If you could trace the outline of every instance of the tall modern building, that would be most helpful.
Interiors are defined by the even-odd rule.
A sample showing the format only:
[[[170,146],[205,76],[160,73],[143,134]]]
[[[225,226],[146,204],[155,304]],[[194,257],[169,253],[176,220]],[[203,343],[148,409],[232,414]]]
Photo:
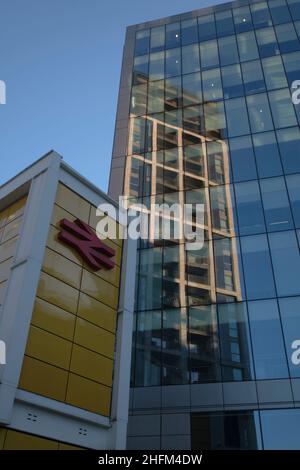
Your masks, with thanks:
[[[300,231],[300,104],[292,104],[293,82],[300,79],[300,0],[245,1],[241,0],[128,27],[126,35],[109,190],[111,196],[127,195],[130,205],[140,201],[149,207],[151,203],[201,203],[205,205],[204,229],[205,241],[202,249],[188,251],[184,240],[156,240],[151,235],[139,244],[134,332],[133,339],[130,415],[127,444],[129,449],[300,449]]]

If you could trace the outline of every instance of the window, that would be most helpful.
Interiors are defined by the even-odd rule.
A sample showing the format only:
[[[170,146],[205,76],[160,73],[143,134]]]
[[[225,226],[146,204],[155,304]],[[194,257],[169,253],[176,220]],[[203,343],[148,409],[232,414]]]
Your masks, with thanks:
[[[269,450],[295,450],[300,449],[299,437],[300,415],[300,409],[290,409],[264,410],[260,412],[263,438],[264,444],[264,449]]]
[[[223,184],[226,182],[225,177],[225,163],[228,159],[228,152],[226,144],[216,141],[208,141],[206,144],[207,151],[208,171],[209,176],[209,180],[218,184]]]
[[[186,309],[171,309],[163,311],[162,351],[162,371],[163,385],[180,384],[188,383],[188,361],[187,338],[187,328]]]
[[[148,311],[146,312],[138,312],[137,317],[136,346],[135,365],[135,386],[147,386],[160,385],[161,383],[161,311]]]
[[[253,141],[257,167],[259,177],[262,178],[280,175],[282,174],[282,168],[277,144],[276,139],[274,132],[265,132],[267,133],[257,134],[253,135]]]
[[[181,26],[181,38],[182,46],[188,45],[191,44],[196,43],[198,42],[197,21],[196,19],[191,19],[193,20],[188,20],[182,21]]]
[[[217,138],[224,138],[225,131],[226,125],[225,115],[223,102],[212,102],[204,104],[205,126],[205,132],[208,137]]]
[[[293,20],[300,20],[300,5],[298,0],[287,0],[288,6],[290,11],[293,18]]]
[[[231,36],[227,37],[224,37],[218,40],[220,57],[220,61],[221,65],[227,65],[234,64],[238,62],[239,62],[238,51],[237,47],[236,38],[235,36]]]
[[[131,97],[131,107],[130,112],[133,114],[138,115],[142,115],[146,114],[147,91],[147,84],[142,84],[138,85],[134,85],[132,88]]]
[[[166,24],[166,36],[165,41],[166,45],[166,49],[172,48],[179,47],[181,43],[181,37],[180,24],[179,22],[177,23]]]
[[[254,33],[253,31],[249,31],[249,32],[241,34],[238,35],[237,38],[239,50],[240,58],[241,62],[253,60],[258,58],[259,57],[256,43]]]
[[[201,187],[203,184],[203,179],[199,178],[204,176],[204,166],[203,145],[201,144],[195,145],[184,146],[184,158],[185,172],[190,174],[185,176],[185,188],[194,187]]]
[[[267,379],[288,378],[288,371],[284,345],[277,303],[276,300],[265,300],[257,302],[248,302],[248,306],[250,326],[253,352],[256,376],[256,380]]]
[[[182,106],[182,98],[181,81],[181,77],[173,77],[175,78],[170,78],[165,80],[165,109],[167,110],[174,109],[178,108]]]
[[[220,73],[220,69],[214,69],[206,71],[202,72],[202,77],[203,91],[204,101],[212,101],[224,98],[223,97],[221,79]]]
[[[220,337],[221,360],[223,381],[253,380],[254,377],[251,353],[251,346],[249,330],[246,303],[239,302],[239,303],[218,304],[219,333]]]
[[[215,304],[214,305],[206,306],[191,307],[189,310],[189,338],[190,360],[190,369],[191,383],[212,382],[216,382],[221,381],[219,350],[217,335],[218,321],[217,323],[216,308]]]
[[[300,52],[294,52],[292,53],[283,55],[283,60],[286,71],[289,86],[291,86],[292,82],[295,80],[299,79],[300,73]]]
[[[284,178],[281,177],[277,178],[269,178],[260,181],[260,185],[262,194],[262,198],[265,215],[267,230],[271,232],[292,229],[293,225],[292,217],[289,205],[289,202],[285,185]]]
[[[219,60],[217,42],[216,40],[211,40],[213,41],[208,41],[200,44],[201,66],[202,69],[217,67],[219,64]]]
[[[193,105],[195,106],[190,106],[183,109],[183,126],[185,130],[200,134],[202,133],[203,118],[203,114],[202,107],[198,105]]]
[[[288,24],[283,24],[275,27],[277,37],[281,53],[286,53],[295,51],[300,49],[300,44],[294,28],[293,23],[286,23]]]
[[[180,280],[182,283],[181,270],[185,265],[184,246],[183,244],[177,246],[165,247],[163,257],[163,302],[164,306],[177,307],[186,305],[185,294],[181,292],[180,285]],[[173,200],[170,202],[174,202]]]
[[[244,181],[258,178],[256,170],[255,160],[250,136],[245,136],[232,139],[230,139],[230,148],[231,162],[234,181]]]
[[[277,135],[283,166],[285,173],[289,173],[300,172],[300,159],[295,157],[300,154],[300,131],[298,127],[296,128],[286,129],[277,131]]]
[[[286,232],[278,232],[269,234],[270,247],[274,270],[275,279],[278,295],[281,296],[298,295],[300,292],[299,276],[300,278],[300,255],[297,240],[294,231],[288,231]]]
[[[199,49],[198,45],[190,45],[182,48],[182,73],[185,74],[196,72],[200,70],[199,53]]]
[[[216,35],[216,29],[214,20],[214,16],[213,14],[211,15],[207,15],[202,17],[198,17],[198,22],[199,42],[214,38]]]
[[[149,73],[149,79],[152,80],[156,80],[163,79],[164,77],[164,52],[158,52],[150,54]]]
[[[291,297],[289,298],[285,298],[279,299],[279,305],[281,316],[286,349],[290,371],[291,377],[300,377],[300,364],[296,364],[294,359],[299,359],[299,353],[294,349],[299,349],[299,345],[295,348],[294,342],[298,340],[299,342],[300,320],[300,297]]]
[[[269,2],[269,6],[274,25],[275,24],[285,23],[291,21],[291,19],[287,5],[285,0],[270,0]]]
[[[236,221],[234,203],[234,197],[233,193],[232,186],[226,185],[218,185],[210,188],[211,213],[213,230],[222,232],[221,236],[222,235],[231,235],[234,228],[231,223]],[[217,236],[217,233],[214,233],[214,236]]]
[[[262,207],[259,189],[257,180],[249,182],[237,183],[235,187],[236,200],[239,224],[240,235],[248,235],[258,233],[265,232],[265,227]]]
[[[248,6],[232,9],[236,32],[238,33],[242,32],[247,31],[253,28],[250,10]]]
[[[272,25],[272,21],[270,15],[268,7],[267,2],[263,2],[251,5],[250,6],[252,15],[253,23],[255,28],[260,28],[270,26]]]
[[[132,129],[132,144],[133,145],[129,146],[128,152],[129,154],[133,154],[135,153],[139,154],[144,152],[145,142],[145,119],[140,117],[135,117],[131,119],[130,125]]]
[[[133,72],[133,83],[136,84],[144,84],[148,79],[148,67],[149,69],[148,55],[144,56],[141,56],[135,57],[134,61]]]
[[[286,181],[288,189],[294,220],[296,228],[300,228],[300,175],[288,175],[290,176],[286,176]]]
[[[246,94],[258,93],[265,90],[265,84],[262,70],[260,61],[259,60],[255,61],[247,62],[241,64],[245,89]]]
[[[139,31],[136,33],[135,50],[135,54],[136,56],[141,55],[148,54],[149,50],[150,32],[149,28],[146,30]]]
[[[271,109],[273,117],[274,123],[275,128],[281,128],[293,126],[297,125],[297,121],[294,110],[289,89],[283,89],[281,90],[269,92],[269,97]]]
[[[139,283],[138,287],[139,291],[138,308],[141,310],[161,307],[162,275],[162,253],[160,248],[151,248],[151,249],[140,250],[140,262]]]
[[[263,69],[266,82],[267,89],[270,90],[281,88],[284,88],[288,86],[281,58],[280,55],[276,57],[271,57],[263,59],[262,62]]]
[[[152,52],[158,52],[163,50],[165,46],[165,28],[164,26],[160,26],[151,29],[150,50]]]
[[[183,106],[186,106],[194,104],[201,103],[202,101],[201,78],[200,72],[192,74],[182,76],[183,86]]]
[[[221,72],[222,70],[223,90],[225,99],[237,97],[242,96],[244,93],[243,83],[242,78],[240,65],[236,64],[237,65],[226,66],[228,67],[222,67]]]
[[[243,281],[242,272],[238,263],[235,262],[239,259],[239,249],[238,240],[234,238],[222,238],[214,240],[215,276],[216,274],[216,288],[228,291],[228,295],[235,295],[240,297],[243,286]]]
[[[230,35],[235,33],[232,15],[231,10],[227,10],[227,11],[216,12],[215,15],[216,21],[216,25],[217,33],[218,37],[222,37],[228,35]]]
[[[186,253],[187,261],[186,270],[187,274],[187,278],[189,285],[195,284],[195,283],[207,285],[207,287],[210,283],[210,267],[209,248],[207,240],[201,249],[197,250],[187,250]],[[205,193],[205,189],[201,189],[196,191],[191,191],[188,193],[195,193],[187,196],[187,203],[199,204],[201,203],[206,204]],[[194,302],[200,304],[203,302]],[[190,305],[194,303],[189,302]]]
[[[261,58],[280,54],[279,53],[279,46],[278,46],[274,30],[271,26],[270,28],[267,28],[256,30],[256,34],[259,51]]]
[[[164,110],[164,82],[165,81],[162,80],[154,82],[149,82],[148,95],[148,114],[151,114],[161,112]]]
[[[228,133],[229,137],[232,137],[251,133],[250,131],[247,112],[245,100],[244,98],[236,98],[225,101],[227,119]]]
[[[165,75],[168,79],[168,77],[177,76],[181,74],[181,49],[179,48],[173,48],[175,49],[170,49],[166,51],[166,68]]]
[[[271,130],[273,129],[273,125],[269,106],[268,99],[266,94],[262,93],[262,94],[253,95],[247,97],[247,102],[249,114],[249,118],[252,132],[259,132]]]

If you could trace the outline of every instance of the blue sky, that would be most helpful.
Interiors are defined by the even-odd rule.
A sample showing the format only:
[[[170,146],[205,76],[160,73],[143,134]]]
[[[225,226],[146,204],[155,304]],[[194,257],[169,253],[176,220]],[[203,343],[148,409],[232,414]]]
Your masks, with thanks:
[[[124,38],[126,26],[223,2],[215,0],[29,0],[0,0],[0,80],[6,81],[7,93],[7,105],[0,105],[0,185],[48,151],[53,148],[64,157],[65,161],[101,188],[107,191],[113,138],[116,107]]]

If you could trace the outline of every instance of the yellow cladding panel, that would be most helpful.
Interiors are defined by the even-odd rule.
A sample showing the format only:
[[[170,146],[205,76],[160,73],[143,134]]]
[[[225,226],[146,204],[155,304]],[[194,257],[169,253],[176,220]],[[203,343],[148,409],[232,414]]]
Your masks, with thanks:
[[[66,311],[41,299],[37,298],[35,304],[32,317],[32,324],[43,329],[59,336],[67,339],[72,341],[74,332],[75,324],[75,319],[76,317],[72,314]]]
[[[37,296],[63,309],[75,314],[77,309],[77,305],[79,293],[76,289],[42,272],[40,277],[40,281],[38,287]]]
[[[71,363],[70,370],[76,374],[111,387],[112,383],[113,361],[103,356],[88,350],[77,345],[74,345]]]
[[[116,243],[108,239],[107,238],[104,242],[109,246],[115,250],[115,255],[113,259],[114,259],[115,263],[119,266],[121,265],[122,251],[122,247],[117,245]]]
[[[59,182],[56,198],[56,203],[70,213],[87,223],[88,223],[89,219],[90,209],[90,205],[87,201],[65,186]]]
[[[114,346],[115,336],[111,333],[96,326],[80,318],[77,318],[75,330],[75,334],[74,339],[75,343],[92,350],[109,358],[113,359],[114,355]]]
[[[68,384],[67,398],[66,402],[70,404],[105,416],[109,415],[110,408],[111,390],[110,388],[79,376],[70,373]]]
[[[21,217],[17,219],[12,221],[5,226],[2,238],[1,243],[3,243],[9,240],[19,234],[22,219]]]
[[[105,281],[98,276],[87,271],[83,270],[82,282],[81,287],[81,291],[101,302],[105,303],[113,308],[117,308],[118,298],[118,289],[109,283]]]
[[[81,276],[82,268],[76,264],[50,249],[46,247],[45,254],[43,264],[43,271],[52,276],[57,278],[66,283],[78,289],[79,289],[81,280]]]
[[[51,221],[51,224],[60,229],[60,224],[61,220],[65,218],[71,221],[72,222],[78,218],[76,215],[73,215],[71,214],[61,207],[55,204],[53,209]]]
[[[14,256],[16,248],[16,244],[18,239],[18,237],[16,237],[0,245],[0,263],[3,261],[8,259]]]
[[[6,209],[0,212],[0,228],[4,226],[6,224],[8,215],[8,209]]]
[[[58,240],[57,236],[58,236],[60,230],[54,226],[50,226],[49,231],[48,237],[47,244],[48,247],[74,262],[81,266],[82,266],[83,262],[83,261],[79,254],[72,248],[68,246],[59,240]]]
[[[4,301],[4,297],[6,285],[7,284],[6,281],[0,284],[0,305],[2,305]]]
[[[90,214],[89,225],[96,231],[98,226],[99,233],[103,234],[108,234],[108,238],[112,239],[116,243],[121,246],[122,244],[122,238],[121,238],[123,231],[123,227],[112,218],[107,216],[105,222],[99,225],[99,223],[103,217],[103,215],[97,216],[96,213],[96,207],[91,205],[91,210]]]
[[[110,307],[104,304],[99,302],[91,297],[81,292],[79,299],[79,303],[77,315],[80,317],[114,333],[116,328],[116,311]]]
[[[0,245],[1,243],[2,237],[4,232],[4,228],[0,228]]]
[[[17,201],[8,208],[8,213],[7,222],[9,222],[21,216],[24,212],[27,199],[27,196],[25,196]]]
[[[116,286],[117,287],[119,286],[120,274],[120,270],[119,266],[115,265],[113,269],[108,269],[104,268],[104,267],[97,271],[92,271],[84,262],[84,268],[89,271],[108,282]]]
[[[23,365],[19,384],[19,388],[44,396],[60,401],[64,401],[65,397],[68,378],[68,372],[58,368],[29,357],[25,356],[24,357]]]
[[[5,439],[7,431],[6,429],[2,428],[0,428],[0,450],[2,450],[4,446]]]
[[[25,354],[28,356],[33,357],[47,363],[65,369],[69,369],[70,359],[71,359],[72,343],[68,341],[34,326],[31,326],[29,333]]]
[[[84,450],[83,448],[63,443],[59,443],[58,450]]]
[[[28,434],[11,430],[8,430],[5,442],[4,450],[58,450],[58,442],[56,441],[46,439]]]
[[[11,258],[1,263],[0,264],[0,283],[4,282],[4,281],[8,280],[10,273],[11,268],[13,260],[13,258]]]

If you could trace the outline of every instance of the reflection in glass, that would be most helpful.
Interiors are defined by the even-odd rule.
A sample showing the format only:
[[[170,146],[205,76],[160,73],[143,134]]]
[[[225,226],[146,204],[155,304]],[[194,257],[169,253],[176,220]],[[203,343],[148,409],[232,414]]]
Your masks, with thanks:
[[[265,132],[267,133],[257,134],[253,135],[253,141],[257,167],[258,173],[260,178],[265,178],[263,177],[282,175],[282,168],[277,144],[276,139],[274,132]]]
[[[260,61],[252,61],[250,62],[246,62],[241,65],[242,70],[245,89],[246,94],[258,93],[265,90],[265,83]]]
[[[226,11],[217,12],[215,13],[216,23],[217,33],[218,37],[226,36],[227,35],[233,34],[235,33],[232,15],[231,10],[224,10]]]
[[[207,16],[198,17],[198,24],[199,42],[214,38],[216,35],[216,31],[214,19],[214,15],[205,15]]]
[[[135,386],[142,386],[161,385],[161,346],[162,342],[161,337],[161,311],[148,311],[146,312],[138,312],[137,317],[136,346],[135,365]]]
[[[241,137],[230,139],[230,151],[233,177],[236,182],[249,180],[257,178],[256,165],[250,136],[245,136]]]
[[[241,135],[249,134],[250,132],[248,117],[245,100],[246,99],[242,97],[238,98],[232,99],[225,101],[227,120],[228,133],[229,137],[233,137]]]
[[[237,35],[238,46],[239,50],[240,58],[241,62],[257,59],[259,56],[254,34],[253,30],[248,32]]]
[[[270,110],[267,96],[264,92],[260,94],[254,95],[249,96],[246,98],[248,107],[249,117],[252,133],[259,132],[268,131],[273,129],[273,124]]]
[[[287,129],[277,131],[277,135],[284,172],[288,174],[289,173],[300,172],[300,159],[295,158],[295,155],[300,155],[300,131],[298,127]]]
[[[183,384],[188,382],[188,354],[187,331],[187,326],[186,309],[169,309],[163,311],[162,353],[162,377],[163,385],[168,385]]]
[[[270,28],[259,29],[255,31],[260,55],[262,58],[279,54],[279,46],[278,46],[274,30],[271,26]]]
[[[300,369],[299,364],[297,364],[300,355],[298,351],[299,347],[299,337],[298,333],[300,330],[300,297],[291,297],[285,298],[278,299],[284,336],[285,344],[288,360],[291,377],[300,377]],[[295,348],[295,341],[297,342]]]
[[[270,15],[267,2],[259,2],[261,3],[257,3],[250,5],[254,27],[256,28],[260,28],[270,26],[272,25],[272,21]]]
[[[264,444],[264,449],[269,450],[300,450],[299,436],[300,416],[300,409],[292,409],[262,410],[260,413],[261,417],[261,421]]]
[[[235,36],[228,36],[230,37],[225,37],[218,40],[219,47],[220,61],[221,65],[223,66],[237,63],[239,61],[237,45]]]
[[[267,89],[270,90],[287,87],[287,82],[283,65],[281,57],[278,56],[266,58],[262,60],[262,64],[266,82]]]
[[[293,223],[284,178],[279,177],[277,178],[269,178],[260,181],[261,192],[266,222],[267,230],[271,232],[292,229],[293,227]]]
[[[228,66],[226,67],[222,67],[221,71],[222,73],[223,89],[224,97],[225,99],[237,97],[244,95],[244,90],[242,78],[240,64],[235,65]]]

